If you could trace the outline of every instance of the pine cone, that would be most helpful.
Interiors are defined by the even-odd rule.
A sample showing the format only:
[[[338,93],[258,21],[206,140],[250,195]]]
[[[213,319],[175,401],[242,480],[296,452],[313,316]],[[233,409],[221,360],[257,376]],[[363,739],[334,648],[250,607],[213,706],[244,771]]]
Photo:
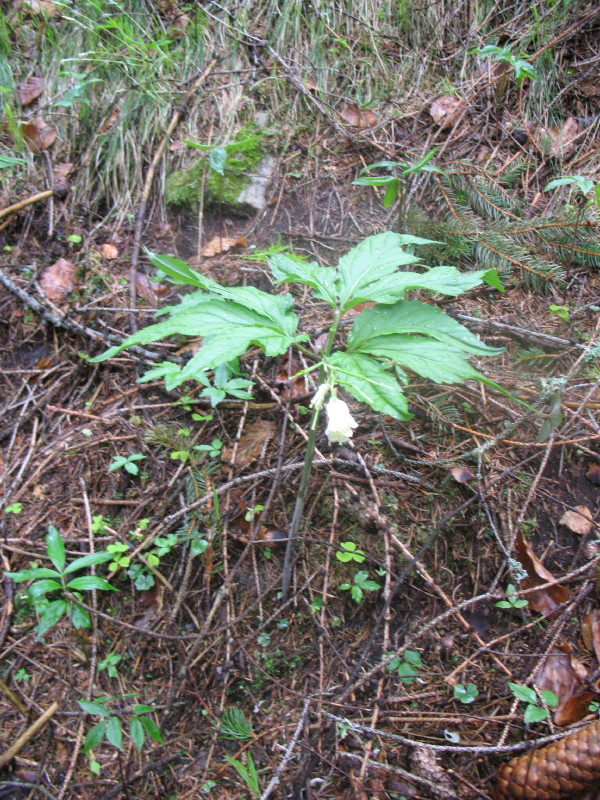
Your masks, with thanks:
[[[580,793],[589,789],[597,788],[600,781],[600,719],[550,745],[513,759],[498,770],[495,781],[497,800],[557,800],[574,798]]]

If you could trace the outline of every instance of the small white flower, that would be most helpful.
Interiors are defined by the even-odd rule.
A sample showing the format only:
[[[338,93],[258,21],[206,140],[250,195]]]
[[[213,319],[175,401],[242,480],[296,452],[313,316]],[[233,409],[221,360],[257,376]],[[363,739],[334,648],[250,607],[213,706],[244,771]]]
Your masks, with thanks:
[[[325,405],[328,421],[325,433],[331,443],[343,444],[349,441],[353,435],[353,429],[358,427],[358,423],[354,420],[346,403],[335,396]]]
[[[327,395],[331,388],[328,383],[322,383],[317,389],[310,403],[311,408],[321,409],[323,405],[325,399]]]

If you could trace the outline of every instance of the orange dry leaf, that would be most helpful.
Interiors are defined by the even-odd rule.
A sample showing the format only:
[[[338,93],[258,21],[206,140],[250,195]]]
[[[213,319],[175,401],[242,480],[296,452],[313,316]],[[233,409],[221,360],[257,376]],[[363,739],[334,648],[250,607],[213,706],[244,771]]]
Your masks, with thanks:
[[[361,128],[367,128],[376,125],[378,121],[378,115],[372,110],[368,108],[361,108],[356,104],[348,104],[341,110],[340,115],[342,120],[349,125]]]
[[[118,248],[114,244],[110,243],[105,243],[98,246],[97,249],[100,254],[107,260],[115,260],[118,256]]]
[[[214,236],[201,250],[201,255],[204,257],[213,257],[229,251],[233,249],[243,248],[247,247],[247,240],[242,236],[236,238],[228,237]]]
[[[293,356],[290,364],[287,364],[277,375],[275,381],[280,388],[280,394],[283,399],[292,399],[306,394],[307,390],[304,376],[291,377],[303,369],[302,364],[296,356]]]
[[[474,474],[468,467],[464,466],[458,466],[451,469],[451,474],[454,479],[459,483],[463,484],[475,478]]]
[[[275,425],[272,421],[259,419],[247,426],[239,442],[235,457],[235,463],[237,467],[246,467],[262,455],[275,430]],[[233,459],[233,447],[225,446],[222,451],[222,461],[230,463]]]
[[[596,485],[600,485],[600,464],[594,463],[590,465],[585,477],[591,482]]]
[[[44,89],[44,82],[43,78],[36,76],[31,76],[25,81],[21,83],[17,86],[17,97],[21,105],[24,106],[31,104],[35,99],[41,95]]]
[[[546,569],[535,555],[529,544],[518,531],[515,543],[518,560],[526,571],[528,576],[521,584],[521,588],[528,589],[554,581],[554,576]],[[543,614],[550,614],[567,601],[569,594],[568,590],[563,585],[555,585],[536,591],[529,592],[525,596],[529,603],[530,608]]]
[[[586,667],[571,654],[567,645],[563,645],[559,648],[555,648],[547,655],[536,673],[535,683],[542,690],[549,690],[555,693],[559,699],[559,703],[554,712],[554,723],[559,726],[569,725],[585,717],[588,712],[589,698],[586,705],[583,695],[594,695],[589,692],[581,692],[583,682],[587,679],[588,673]]]
[[[462,104],[459,99],[452,95],[446,95],[433,102],[429,109],[429,113],[437,124],[443,129],[451,127],[454,125],[462,108]]]
[[[119,117],[120,110],[118,106],[113,106],[110,114],[104,121],[98,129],[98,133],[103,133],[105,132],[115,125]]]
[[[575,509],[566,511],[560,519],[559,524],[566,526],[573,532],[580,535],[586,535],[591,532],[593,525],[592,516],[590,510],[586,506],[578,505]]]
[[[582,622],[582,638],[587,649],[594,652],[598,661],[600,662],[600,610],[591,610],[584,618]]]
[[[138,295],[147,299],[151,302],[155,303],[159,297],[165,294],[169,291],[169,287],[152,281],[144,273],[136,272],[136,290]]]
[[[68,294],[73,290],[76,280],[76,266],[62,257],[52,265],[45,269],[41,277],[40,286],[48,300],[54,303],[62,303]]]
[[[33,152],[38,153],[49,148],[54,142],[57,136],[58,131],[54,125],[47,123],[41,118],[35,118],[29,122],[21,125],[21,131],[25,140]]]

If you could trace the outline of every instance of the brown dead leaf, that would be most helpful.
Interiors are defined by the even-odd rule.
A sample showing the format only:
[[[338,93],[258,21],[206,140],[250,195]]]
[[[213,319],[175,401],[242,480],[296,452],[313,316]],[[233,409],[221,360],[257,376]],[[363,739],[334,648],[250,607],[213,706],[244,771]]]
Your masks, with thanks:
[[[548,690],[554,692],[559,699],[559,703],[554,712],[554,723],[561,726],[577,721],[587,715],[589,702],[584,706],[580,700],[582,683],[587,679],[588,672],[585,666],[570,653],[568,645],[564,645],[559,648],[553,648],[545,658],[537,671],[535,681],[537,686],[542,690]]]
[[[69,162],[53,164],[53,189],[56,195],[63,196],[67,194],[70,188],[69,175],[73,168],[73,164]]]
[[[38,76],[30,76],[28,79],[21,83],[16,88],[18,101],[23,106],[31,104],[35,99],[41,95],[44,89],[44,79]]]
[[[32,151],[38,153],[49,148],[55,141],[58,132],[55,126],[38,117],[26,123],[22,124],[21,129],[22,135]]]
[[[50,0],[23,0],[23,4],[32,12],[38,14],[49,17],[51,19],[59,19],[61,16],[61,10]]]
[[[137,294],[153,303],[156,303],[157,298],[165,294],[169,291],[169,287],[152,281],[144,273],[136,272],[136,288]]]
[[[378,115],[372,110],[368,108],[361,108],[356,104],[347,104],[340,113],[340,117],[346,124],[363,129],[376,125],[378,121]]]
[[[113,106],[109,115],[104,121],[98,129],[98,133],[104,133],[115,125],[119,118],[120,110],[118,106]]]
[[[452,476],[458,483],[465,484],[471,480],[475,479],[475,475],[468,467],[464,466],[456,466],[450,470]]]
[[[291,377],[303,369],[302,364],[295,354],[291,359],[291,363],[286,363],[285,367],[277,374],[275,381],[279,387],[280,396],[284,399],[292,399],[307,394],[307,388],[304,376]]]
[[[235,456],[235,465],[238,467],[246,467],[261,456],[268,443],[275,431],[275,424],[269,420],[258,419],[247,426],[239,442]],[[233,446],[227,446],[222,448],[222,460],[227,463],[233,462]]]
[[[104,243],[97,247],[98,252],[107,260],[113,260],[117,258],[119,253],[118,248],[114,244],[110,243]]]
[[[554,713],[554,722],[557,726],[562,727],[570,725],[586,717],[589,713],[589,706],[591,702],[597,699],[596,693],[590,690],[584,690],[570,697],[565,701],[560,702]]]
[[[564,157],[573,149],[575,137],[580,133],[580,127],[578,121],[573,117],[568,117],[560,129],[553,128],[553,129],[540,128],[538,131],[541,149],[552,157],[560,156]]]
[[[213,257],[234,249],[242,249],[247,247],[247,240],[242,236],[236,238],[230,237],[214,236],[201,250],[201,255],[204,257]]]
[[[528,589],[554,581],[554,576],[546,569],[535,555],[529,544],[524,538],[521,532],[518,531],[515,544],[517,557],[529,576],[521,584],[521,588]],[[554,585],[538,591],[529,592],[525,596],[529,603],[530,608],[542,614],[550,614],[567,601],[569,594],[567,588],[561,585]]]
[[[596,485],[600,485],[600,464],[596,463],[591,463],[585,477],[591,482]]]
[[[76,281],[76,273],[77,269],[74,264],[61,257],[60,259],[50,266],[45,269],[41,277],[40,286],[48,300],[54,303],[59,304],[64,302],[67,295],[74,289]]]
[[[591,610],[584,618],[582,622],[582,638],[587,649],[594,652],[599,663],[600,663],[600,610]]]
[[[567,510],[559,520],[559,524],[566,526],[573,532],[579,535],[586,535],[591,532],[593,525],[592,514],[587,506],[577,505],[574,510]]]
[[[436,123],[443,129],[450,128],[455,124],[462,109],[462,104],[460,100],[452,95],[446,95],[434,101],[430,107],[429,112]]]

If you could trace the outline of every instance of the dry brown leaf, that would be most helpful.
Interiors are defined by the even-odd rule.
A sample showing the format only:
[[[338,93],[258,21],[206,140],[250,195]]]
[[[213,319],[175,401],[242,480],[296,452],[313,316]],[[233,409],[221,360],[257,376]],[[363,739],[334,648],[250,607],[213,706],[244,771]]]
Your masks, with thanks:
[[[573,149],[574,141],[580,130],[579,122],[573,117],[568,117],[565,121],[561,129],[552,129],[540,128],[538,132],[542,150],[546,152],[552,157],[560,156],[564,157]]]
[[[473,480],[475,477],[474,473],[466,466],[456,466],[450,471],[453,478],[459,483],[464,484],[471,480]]]
[[[58,131],[54,125],[47,123],[41,118],[35,118],[21,126],[21,131],[25,140],[33,152],[38,153],[49,148],[54,142],[57,136]]]
[[[113,260],[117,258],[119,253],[118,248],[114,244],[110,243],[104,243],[97,247],[98,252],[107,260]]]
[[[577,505],[574,510],[567,510],[560,519],[559,524],[566,526],[573,532],[580,535],[586,535],[591,532],[593,525],[592,514],[587,506]]]
[[[35,99],[41,95],[44,89],[44,79],[38,76],[30,76],[28,79],[18,85],[16,89],[18,101],[23,106],[31,104]]]
[[[443,129],[451,127],[455,124],[462,109],[462,104],[460,100],[452,95],[446,95],[433,102],[429,109],[429,113],[437,124]]]
[[[61,258],[50,266],[45,269],[41,277],[40,286],[48,300],[54,303],[63,303],[67,295],[75,288],[77,267],[65,258]]]
[[[378,121],[378,115],[372,110],[368,108],[361,108],[356,104],[349,104],[344,107],[340,113],[340,117],[346,124],[364,129],[376,125]]]
[[[61,10],[50,0],[23,0],[24,4],[31,12],[46,16],[52,19],[59,19],[61,16]]]
[[[151,281],[145,273],[136,272],[136,288],[137,294],[153,303],[156,303],[157,298],[167,293],[170,287]]]
[[[238,467],[246,467],[261,456],[269,440],[273,435],[275,431],[275,425],[272,421],[260,419],[249,424],[242,435],[238,445],[235,457],[235,465]],[[227,463],[233,462],[233,446],[225,446],[222,451],[222,460]]]
[[[572,696],[565,701],[561,701],[554,714],[554,723],[560,727],[564,727],[579,721],[584,718],[589,714],[589,706],[591,702],[597,699],[597,694],[590,690],[584,690]]]
[[[119,106],[113,106],[110,114],[104,121],[98,129],[98,133],[103,133],[113,127],[118,120],[120,112]]]
[[[229,251],[233,249],[243,248],[247,247],[247,240],[242,236],[236,238],[230,237],[214,236],[201,250],[201,255],[204,257],[213,257]]]
[[[529,589],[555,580],[554,576],[546,569],[535,555],[529,544],[518,531],[515,544],[518,560],[526,571],[528,576],[521,584],[521,588]],[[527,593],[524,597],[528,600],[530,608],[543,614],[550,614],[567,601],[569,594],[568,590],[563,585],[554,585],[540,590]]]
[[[548,690],[554,692],[559,699],[559,703],[554,712],[554,723],[560,726],[577,721],[587,715],[587,704],[584,708],[581,702],[576,698],[580,697],[580,691],[582,684],[587,678],[588,672],[584,665],[569,652],[569,648],[565,645],[551,650],[543,661],[536,674],[535,681],[540,690]]]
[[[303,369],[302,365],[299,359],[294,354],[290,364],[286,363],[285,367],[277,374],[275,381],[280,388],[279,390],[280,394],[283,399],[290,399],[302,396],[307,394],[307,388],[304,376],[293,377],[290,381],[290,377],[295,375]]]
[[[600,485],[600,464],[596,463],[592,463],[589,468],[586,474],[586,478],[591,482],[596,485]]]
[[[584,618],[582,622],[582,638],[587,649],[594,652],[599,663],[600,663],[600,610],[591,610]]]
[[[56,195],[61,196],[66,195],[70,188],[70,182],[68,177],[73,168],[73,164],[69,162],[53,164],[53,189]]]

